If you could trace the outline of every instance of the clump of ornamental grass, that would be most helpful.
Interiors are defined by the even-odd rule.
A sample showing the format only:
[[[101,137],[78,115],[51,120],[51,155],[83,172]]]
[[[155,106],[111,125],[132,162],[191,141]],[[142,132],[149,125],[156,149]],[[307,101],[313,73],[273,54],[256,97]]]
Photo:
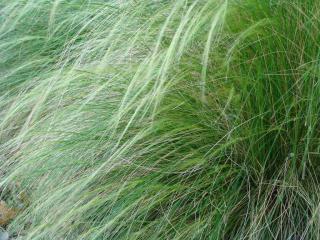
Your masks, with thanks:
[[[285,239],[319,239],[319,176],[320,132],[318,120],[320,111],[319,60],[320,20],[320,3],[315,0],[268,1],[248,0],[107,1],[97,0],[48,1],[22,0],[0,1],[0,150],[1,198],[17,210],[17,216],[7,227],[9,232],[21,239]]]

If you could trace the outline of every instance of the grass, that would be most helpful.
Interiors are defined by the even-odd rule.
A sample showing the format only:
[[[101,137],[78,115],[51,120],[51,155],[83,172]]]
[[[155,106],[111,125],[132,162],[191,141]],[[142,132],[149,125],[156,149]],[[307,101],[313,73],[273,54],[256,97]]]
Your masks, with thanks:
[[[318,118],[320,111],[319,60],[320,26],[319,17],[320,3],[315,0],[280,0],[270,1],[248,0],[193,0],[159,1],[45,0],[0,0],[0,174],[1,198],[19,213],[6,228],[19,239],[288,239],[320,239],[319,216],[319,150],[320,136]]]

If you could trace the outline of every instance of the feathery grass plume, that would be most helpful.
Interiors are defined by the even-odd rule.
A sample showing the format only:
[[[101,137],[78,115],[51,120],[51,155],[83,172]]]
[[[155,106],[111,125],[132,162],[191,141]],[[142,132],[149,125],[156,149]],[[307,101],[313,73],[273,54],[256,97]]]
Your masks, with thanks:
[[[158,1],[48,0],[0,0],[0,152],[1,198],[19,211],[17,217],[7,226],[9,232],[21,239],[282,239],[320,239],[319,216],[319,131],[320,95],[319,78],[320,2],[313,0],[280,0],[270,1],[248,0],[194,0]]]

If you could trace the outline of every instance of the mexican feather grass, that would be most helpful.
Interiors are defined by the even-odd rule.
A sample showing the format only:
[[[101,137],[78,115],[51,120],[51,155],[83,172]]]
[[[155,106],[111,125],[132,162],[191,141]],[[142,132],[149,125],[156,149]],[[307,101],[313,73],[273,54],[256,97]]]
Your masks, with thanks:
[[[318,119],[320,112],[320,2],[316,0],[174,0],[108,0],[0,0],[0,175],[1,199],[17,211],[16,217],[7,225],[8,232],[17,239],[142,239],[320,239],[320,157],[320,128]]]

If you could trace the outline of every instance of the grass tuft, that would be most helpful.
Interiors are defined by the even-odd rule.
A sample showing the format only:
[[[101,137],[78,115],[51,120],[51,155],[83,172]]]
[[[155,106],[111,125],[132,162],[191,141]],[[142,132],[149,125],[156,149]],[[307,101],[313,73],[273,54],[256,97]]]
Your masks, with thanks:
[[[319,160],[320,127],[318,120],[320,112],[319,55],[320,51],[320,2],[313,0],[279,0],[271,1],[249,0],[194,0],[158,1],[48,0],[0,0],[0,197],[15,213],[14,219],[4,226],[10,234],[18,239],[177,239],[320,239],[319,196],[320,165]]]

